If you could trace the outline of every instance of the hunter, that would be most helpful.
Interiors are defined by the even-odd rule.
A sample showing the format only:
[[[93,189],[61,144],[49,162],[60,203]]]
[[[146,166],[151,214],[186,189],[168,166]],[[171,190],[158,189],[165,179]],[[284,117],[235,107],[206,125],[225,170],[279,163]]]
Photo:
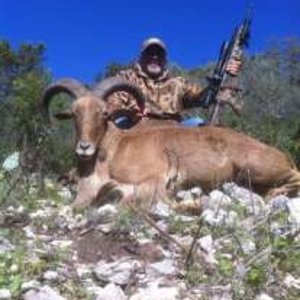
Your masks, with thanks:
[[[182,110],[193,107],[201,106],[206,108],[212,104],[203,102],[205,89],[198,84],[190,82],[185,78],[171,76],[168,67],[168,57],[167,48],[164,42],[160,38],[153,37],[146,40],[142,44],[139,57],[133,67],[120,71],[116,76],[133,83],[140,87],[149,100],[146,104],[146,110],[143,114],[155,113],[159,112],[168,118],[176,120],[186,126],[200,126],[205,124],[204,119],[197,117],[192,117],[184,118],[181,114]],[[122,108],[129,110],[138,110],[136,103],[130,95],[124,92],[119,92],[112,95],[108,101],[110,110],[115,110]],[[237,76],[241,68],[241,56],[239,55],[231,59],[228,64],[226,70],[231,76]],[[121,128],[128,129],[136,122],[127,114],[121,114],[114,120],[116,125]],[[234,98],[235,91],[229,86],[222,89],[218,95],[219,99],[223,99],[224,103],[229,102]]]

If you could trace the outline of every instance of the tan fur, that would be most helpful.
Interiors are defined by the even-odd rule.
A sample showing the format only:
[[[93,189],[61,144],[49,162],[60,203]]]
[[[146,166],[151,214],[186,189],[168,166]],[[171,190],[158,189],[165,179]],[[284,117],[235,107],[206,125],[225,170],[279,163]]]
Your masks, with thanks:
[[[78,135],[78,140],[86,140],[97,149],[99,156],[93,157],[94,161],[88,171],[86,167],[87,159],[83,160],[79,172],[81,176],[78,187],[78,194],[74,203],[74,207],[84,207],[97,200],[101,202],[106,201],[107,192],[115,191],[119,198],[130,201],[134,198],[147,200],[150,206],[152,200],[165,198],[178,189],[199,185],[206,191],[210,190],[227,181],[234,181],[244,186],[251,187],[262,194],[271,194],[275,195],[279,193],[293,194],[300,190],[300,174],[294,167],[292,163],[284,153],[274,148],[245,135],[226,128],[213,127],[189,128],[156,122],[146,121],[142,124],[130,130],[119,130],[110,122],[106,120],[104,115],[105,107],[100,101],[88,96],[84,101],[76,100],[71,108],[78,113],[73,114]]]

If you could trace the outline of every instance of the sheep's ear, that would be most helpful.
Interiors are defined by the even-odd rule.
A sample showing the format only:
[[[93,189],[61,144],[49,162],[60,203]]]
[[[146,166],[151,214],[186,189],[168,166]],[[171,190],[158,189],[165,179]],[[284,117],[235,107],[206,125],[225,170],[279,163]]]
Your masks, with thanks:
[[[59,112],[54,114],[54,117],[61,120],[66,119],[68,119],[72,117],[72,111],[70,110],[64,110],[66,111]]]

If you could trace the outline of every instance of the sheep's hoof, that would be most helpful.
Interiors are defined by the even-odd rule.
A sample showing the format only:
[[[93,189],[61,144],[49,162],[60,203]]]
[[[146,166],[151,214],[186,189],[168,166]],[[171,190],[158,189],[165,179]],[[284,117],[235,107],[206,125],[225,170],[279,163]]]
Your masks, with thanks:
[[[177,213],[181,213],[195,215],[200,215],[203,210],[204,202],[205,199],[199,198],[199,199],[184,201],[171,205],[174,207],[172,207]]]
[[[267,194],[265,198],[267,201],[271,200],[271,199],[280,195],[287,195],[288,193],[287,189],[284,187],[277,187],[279,188],[274,188],[270,190]]]

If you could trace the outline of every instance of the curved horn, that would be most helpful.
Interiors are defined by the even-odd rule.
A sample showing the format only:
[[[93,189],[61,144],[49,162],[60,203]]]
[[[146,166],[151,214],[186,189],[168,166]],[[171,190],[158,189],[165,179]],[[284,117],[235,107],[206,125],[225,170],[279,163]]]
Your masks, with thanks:
[[[59,93],[66,93],[72,97],[72,99],[75,99],[81,97],[85,95],[89,92],[87,88],[80,82],[74,79],[69,78],[65,78],[57,81],[49,85],[44,92],[41,99],[42,108],[44,113],[49,120],[49,106],[50,102],[55,95]]]
[[[97,84],[93,90],[93,93],[97,96],[101,98],[102,98],[105,102],[107,99],[112,93],[120,91],[124,91],[128,93],[133,96],[136,100],[138,107],[143,111],[145,107],[145,102],[147,101],[147,97],[142,93],[141,89],[134,84],[127,81],[123,79],[115,77],[110,77],[106,79]]]

